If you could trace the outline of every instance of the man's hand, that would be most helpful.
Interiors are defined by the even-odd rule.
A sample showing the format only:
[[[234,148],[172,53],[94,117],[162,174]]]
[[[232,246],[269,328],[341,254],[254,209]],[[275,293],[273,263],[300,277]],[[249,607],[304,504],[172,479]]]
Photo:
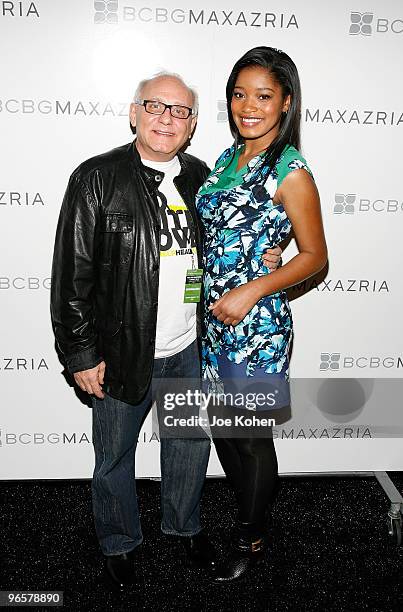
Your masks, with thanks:
[[[277,269],[281,258],[282,250],[279,246],[275,246],[274,248],[266,250],[262,257],[264,264],[268,268],[273,271]]]
[[[103,361],[95,367],[90,369],[74,373],[74,378],[77,385],[84,391],[100,399],[104,399],[104,393],[101,386],[104,382],[104,376],[106,365],[104,361]]]
[[[250,283],[249,283],[233,289],[226,293],[209,307],[215,317],[226,325],[235,325],[242,321],[246,315],[253,307],[261,297],[257,292],[255,287]]]

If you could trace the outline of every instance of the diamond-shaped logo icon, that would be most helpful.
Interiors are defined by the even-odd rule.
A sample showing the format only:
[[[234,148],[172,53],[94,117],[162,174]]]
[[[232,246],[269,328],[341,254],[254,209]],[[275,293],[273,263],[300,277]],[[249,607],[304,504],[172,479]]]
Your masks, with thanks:
[[[340,369],[340,365],[341,353],[321,353],[320,358],[320,370],[323,371],[332,370],[332,371]]]
[[[118,23],[118,0],[94,0],[94,9],[95,7],[94,22],[96,24],[114,24]]]
[[[364,13],[354,12],[352,11],[350,15],[351,23],[350,22],[349,35],[359,35],[370,36],[372,33],[372,29],[373,13],[366,12]]]
[[[226,100],[218,100],[217,103],[218,110],[217,117],[217,122],[228,122],[227,104]]]
[[[335,193],[335,203],[333,206],[333,210],[334,214],[354,214],[355,210],[354,204],[356,199],[356,194],[349,194]]]

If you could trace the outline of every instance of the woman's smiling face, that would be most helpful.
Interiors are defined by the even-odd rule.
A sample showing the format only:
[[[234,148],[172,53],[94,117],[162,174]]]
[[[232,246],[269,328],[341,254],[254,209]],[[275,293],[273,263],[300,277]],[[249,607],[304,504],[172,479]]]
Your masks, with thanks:
[[[287,112],[290,102],[290,95],[284,97],[282,87],[264,67],[255,65],[244,68],[239,72],[232,95],[231,106],[232,116],[241,136],[245,140],[255,140],[257,145],[263,149],[268,147],[277,135],[279,131],[281,117],[283,112]]]

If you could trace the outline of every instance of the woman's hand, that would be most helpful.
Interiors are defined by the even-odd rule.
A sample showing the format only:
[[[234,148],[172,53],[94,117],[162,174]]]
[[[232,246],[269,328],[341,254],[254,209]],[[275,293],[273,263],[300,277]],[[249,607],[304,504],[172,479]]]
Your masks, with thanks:
[[[209,309],[217,319],[221,321],[226,325],[235,325],[244,319],[246,315],[253,307],[262,296],[259,293],[257,288],[249,283],[245,284],[233,289],[226,293],[213,304],[209,306]]]
[[[270,249],[266,249],[262,256],[263,262],[266,267],[273,271],[278,268],[282,253],[282,249],[278,245]]]

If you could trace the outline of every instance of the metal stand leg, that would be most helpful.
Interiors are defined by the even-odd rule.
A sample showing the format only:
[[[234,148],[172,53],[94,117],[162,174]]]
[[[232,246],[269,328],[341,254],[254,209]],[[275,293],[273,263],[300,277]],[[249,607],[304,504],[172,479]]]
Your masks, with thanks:
[[[391,480],[386,472],[374,472],[374,475],[385,492],[391,503],[387,519],[389,535],[394,539],[395,543],[399,546],[402,541],[402,525],[403,503],[403,498]]]

